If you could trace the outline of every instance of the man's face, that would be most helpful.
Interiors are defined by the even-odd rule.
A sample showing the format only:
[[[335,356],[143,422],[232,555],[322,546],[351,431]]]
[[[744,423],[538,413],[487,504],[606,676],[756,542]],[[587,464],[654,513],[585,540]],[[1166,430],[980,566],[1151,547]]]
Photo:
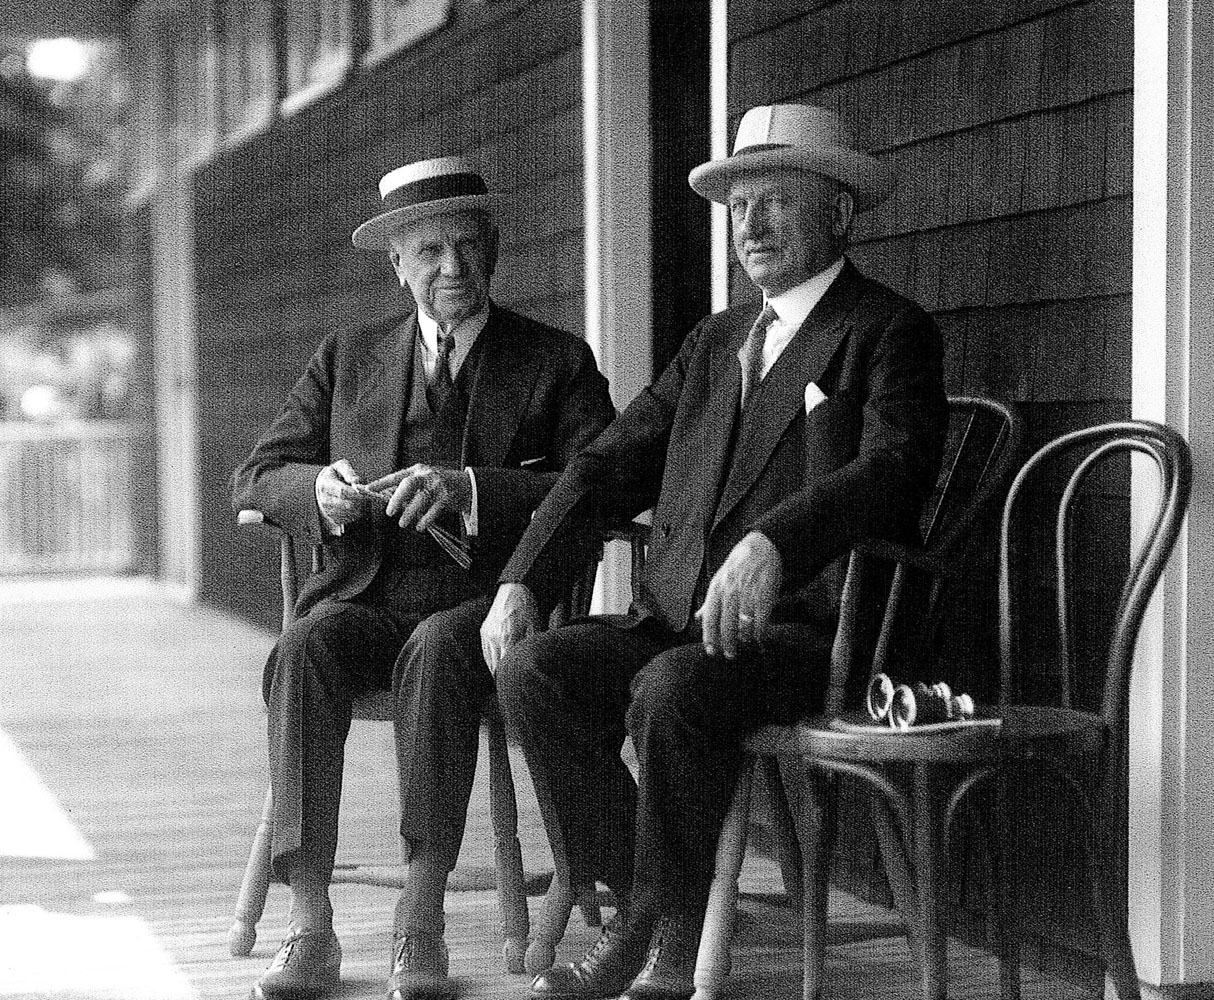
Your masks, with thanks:
[[[458,212],[419,219],[388,235],[390,260],[402,286],[408,286],[418,306],[443,327],[450,327],[479,312],[487,302],[490,280],[496,261],[498,235],[495,227],[478,213]]]
[[[729,202],[735,251],[752,282],[770,295],[778,295],[813,276],[840,256],[852,213],[852,197],[833,180],[810,172],[795,170],[773,170],[740,178],[730,187]]]

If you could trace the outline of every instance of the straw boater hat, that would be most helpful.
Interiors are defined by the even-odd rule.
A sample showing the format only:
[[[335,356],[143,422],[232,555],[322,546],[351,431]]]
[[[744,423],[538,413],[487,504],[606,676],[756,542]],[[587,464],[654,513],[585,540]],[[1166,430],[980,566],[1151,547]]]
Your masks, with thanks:
[[[732,156],[703,163],[691,171],[688,182],[698,194],[715,202],[727,203],[730,185],[739,177],[748,173],[783,168],[802,169],[835,178],[851,189],[857,212],[872,207],[889,195],[893,181],[892,170],[878,160],[856,148],[853,137],[845,130],[837,114],[829,109],[806,105],[790,104],[754,107],[746,112],[739,125]]]
[[[379,182],[382,212],[359,226],[351,235],[354,246],[366,249],[386,249],[386,234],[406,223],[429,216],[479,208],[493,214],[500,208],[503,198],[499,195],[490,193],[484,179],[469,159],[452,156],[424,160],[402,166],[385,174]]]

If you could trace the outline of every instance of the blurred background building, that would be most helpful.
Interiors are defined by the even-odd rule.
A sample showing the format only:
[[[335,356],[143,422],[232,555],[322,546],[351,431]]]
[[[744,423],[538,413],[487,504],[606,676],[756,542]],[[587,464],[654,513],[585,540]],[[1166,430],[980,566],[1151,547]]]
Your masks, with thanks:
[[[688,191],[687,170],[728,148],[740,114],[750,105],[796,100],[831,105],[857,124],[860,141],[898,168],[895,197],[859,219],[853,256],[862,268],[931,309],[945,333],[948,390],[996,395],[1024,405],[1036,444],[1070,428],[1130,414],[1172,422],[1193,444],[1198,470],[1189,530],[1141,643],[1131,768],[1132,908],[1141,975],[1165,987],[1213,981],[1214,853],[1205,847],[1214,812],[1213,696],[1200,681],[1214,656],[1204,578],[1214,560],[1208,464],[1214,394],[1199,390],[1213,374],[1211,279],[1214,15],[1191,0],[999,0],[987,3],[848,0],[165,0],[22,4],[0,1],[0,158],[4,196],[0,400],[5,545],[39,553],[65,547],[63,526],[110,503],[128,554],[107,567],[153,574],[181,593],[271,627],[277,615],[273,543],[238,534],[228,503],[228,480],[326,332],[375,324],[408,308],[385,260],[353,250],[348,234],[374,208],[379,175],[409,159],[460,152],[478,159],[493,187],[511,196],[494,294],[502,303],[587,337],[622,407],[663,366],[699,316],[752,293],[732,259],[724,217]],[[1071,962],[1081,976],[1095,944],[1074,900],[1074,854],[1024,875],[1040,888],[1029,942],[1045,960]],[[982,565],[955,608],[955,664],[979,695],[992,684],[994,592]],[[1126,467],[1091,520],[1094,552],[1124,564],[1135,531],[1136,479]],[[74,37],[87,71],[75,78],[38,71],[35,40]],[[622,569],[609,560],[602,588],[607,603],[625,601]],[[863,883],[872,851],[858,843],[843,877]],[[1090,615],[1108,614],[1112,594],[1086,594]],[[974,935],[982,935],[983,898],[974,893]],[[56,447],[89,457],[54,459]]]

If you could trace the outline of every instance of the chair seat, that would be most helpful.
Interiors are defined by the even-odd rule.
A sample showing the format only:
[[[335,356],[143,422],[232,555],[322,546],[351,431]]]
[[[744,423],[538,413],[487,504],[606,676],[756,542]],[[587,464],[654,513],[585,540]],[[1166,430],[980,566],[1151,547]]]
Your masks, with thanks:
[[[1105,726],[1099,717],[1090,713],[1047,706],[1008,706],[1001,710],[990,710],[982,720],[958,727],[897,730],[873,723],[863,711],[845,712],[836,719],[819,716],[793,726],[765,726],[747,738],[746,748],[759,756],[798,757],[802,760],[880,763],[889,762],[948,764],[972,764],[996,762],[1008,756],[1010,752],[1025,753],[1036,747],[1049,750],[1051,754],[1074,754],[1089,759],[1104,746]]]

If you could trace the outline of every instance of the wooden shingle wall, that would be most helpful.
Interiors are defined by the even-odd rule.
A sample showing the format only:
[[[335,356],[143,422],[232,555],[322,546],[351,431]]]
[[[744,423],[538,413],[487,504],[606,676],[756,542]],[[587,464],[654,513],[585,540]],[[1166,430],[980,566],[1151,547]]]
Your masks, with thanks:
[[[377,211],[379,177],[402,163],[435,155],[468,154],[480,163],[491,188],[509,195],[511,208],[502,221],[502,249],[492,291],[497,302],[579,334],[583,317],[582,147],[579,4],[571,0],[491,3],[463,0],[447,28],[386,63],[358,71],[343,87],[198,168],[195,186],[196,260],[198,285],[200,434],[204,597],[270,626],[276,619],[272,544],[237,536],[229,506],[229,477],[294,384],[320,340],[332,330],[372,325],[409,310],[408,292],[399,288],[385,255],[354,249],[350,231]]]
[[[729,5],[729,111],[731,136],[743,111],[756,104],[795,101],[831,106],[854,125],[860,143],[896,167],[897,190],[885,204],[857,218],[852,256],[862,270],[918,301],[936,316],[945,338],[948,391],[994,395],[1023,404],[1035,446],[1070,428],[1129,415],[1131,352],[1132,6],[1129,0],[1008,0],[978,4],[954,0],[925,4],[903,0],[837,0],[815,3],[757,0]],[[993,694],[996,665],[993,560],[978,563],[970,587],[952,610],[951,662],[941,666],[981,697]],[[1091,944],[1090,926],[1075,916],[1075,893],[1051,891],[1075,882],[1079,858],[1061,841],[1024,895],[1031,900],[1029,921],[1045,937],[1084,949]],[[1087,543],[1091,551],[1120,566],[1128,537],[1128,474],[1107,480]],[[1097,620],[1116,595],[1088,594],[1087,609]],[[734,297],[754,296],[744,275],[734,266]],[[993,534],[983,542],[993,555]]]

